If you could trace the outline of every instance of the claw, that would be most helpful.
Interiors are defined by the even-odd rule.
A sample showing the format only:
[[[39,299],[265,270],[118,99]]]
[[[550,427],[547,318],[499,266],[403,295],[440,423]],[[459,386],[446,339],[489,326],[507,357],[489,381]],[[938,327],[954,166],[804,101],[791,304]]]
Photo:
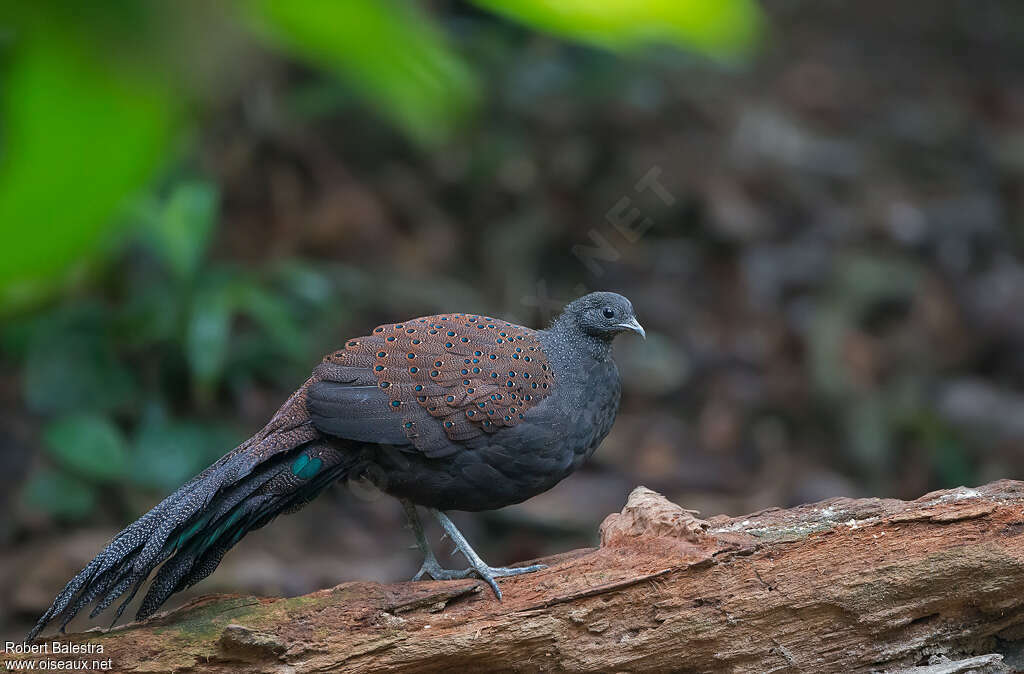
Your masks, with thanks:
[[[442,568],[435,558],[428,557],[423,563],[420,569],[412,579],[414,581],[418,581],[428,577],[433,580],[453,580],[466,578],[474,569],[452,570]]]
[[[495,595],[498,601],[501,602],[503,598],[500,590],[495,579],[491,576],[484,576],[484,580],[488,583]]]
[[[464,574],[475,573],[489,585],[499,602],[502,598],[502,594],[496,582],[496,578],[519,575],[536,571],[547,568],[541,564],[518,568],[492,567],[486,564],[472,548],[448,517],[438,510],[430,509],[438,520],[446,534],[448,534],[456,545],[456,549],[461,552],[470,564],[470,568],[465,570]]]
[[[479,557],[455,526],[442,512],[431,509],[444,529],[443,539],[448,536],[456,545],[452,553],[461,552],[470,564],[469,568],[458,570],[444,569],[436,559],[425,537],[414,504],[405,500],[404,506],[417,540],[417,546],[424,552],[424,560],[418,572],[411,579],[417,581],[427,578],[435,580],[448,580],[463,579],[475,574],[487,583],[498,600],[502,601],[502,594],[495,579],[512,576],[533,572],[548,568],[542,564],[514,568],[489,566]]]

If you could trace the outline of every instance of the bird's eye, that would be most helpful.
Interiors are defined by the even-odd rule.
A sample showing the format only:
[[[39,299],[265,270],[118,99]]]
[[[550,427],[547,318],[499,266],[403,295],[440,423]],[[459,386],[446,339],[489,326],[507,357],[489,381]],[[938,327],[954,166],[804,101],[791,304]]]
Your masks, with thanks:
[[[615,317],[615,313],[613,309],[605,307],[603,311],[603,314],[605,318],[611,319]]]

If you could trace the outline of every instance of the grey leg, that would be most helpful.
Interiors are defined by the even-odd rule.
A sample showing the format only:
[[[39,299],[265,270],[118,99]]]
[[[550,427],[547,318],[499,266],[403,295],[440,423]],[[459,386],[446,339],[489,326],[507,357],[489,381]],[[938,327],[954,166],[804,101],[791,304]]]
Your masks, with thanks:
[[[431,508],[430,510],[457,547],[470,563],[471,568],[464,571],[468,573],[474,572],[487,582],[499,600],[501,601],[502,595],[495,578],[513,576],[537,571],[546,568],[546,565],[540,564],[524,567],[511,568],[503,567],[489,567],[472,548],[451,520],[441,511]]]
[[[468,569],[459,571],[443,569],[438,561],[427,540],[415,506],[412,502],[406,499],[401,499],[402,504],[416,539],[416,543],[425,557],[421,567],[412,580],[417,581],[427,577],[436,580],[448,580],[466,578],[474,570]]]

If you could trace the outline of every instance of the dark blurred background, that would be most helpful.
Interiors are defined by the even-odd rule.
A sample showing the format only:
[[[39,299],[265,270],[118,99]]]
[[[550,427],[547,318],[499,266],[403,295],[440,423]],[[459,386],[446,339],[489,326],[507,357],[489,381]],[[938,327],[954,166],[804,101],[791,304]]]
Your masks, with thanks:
[[[455,519],[492,565],[595,544],[598,523],[640,483],[705,514],[738,514],[843,495],[914,498],[930,490],[1024,476],[1024,6],[1018,1],[615,1],[553,13],[547,0],[455,2],[155,2],[63,3],[55,0],[0,8],[0,509],[0,633],[19,637],[59,590],[119,529],[261,426],[326,351],[380,323],[441,311],[477,311],[540,327],[563,302],[587,290],[610,289],[629,295],[650,336],[615,346],[625,391],[617,425],[588,466],[549,492],[517,507]],[[299,594],[351,579],[393,581],[410,577],[420,562],[396,501],[359,484],[332,490],[303,511],[247,537],[193,593]]]

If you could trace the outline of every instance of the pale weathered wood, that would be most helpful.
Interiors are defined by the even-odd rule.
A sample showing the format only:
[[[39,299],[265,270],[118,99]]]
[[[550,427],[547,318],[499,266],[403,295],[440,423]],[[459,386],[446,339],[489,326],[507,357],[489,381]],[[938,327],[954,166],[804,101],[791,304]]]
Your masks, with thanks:
[[[502,582],[506,599],[500,604],[475,581],[381,584],[351,583],[292,599],[209,596],[144,623],[62,637],[61,642],[102,644],[111,661],[114,671],[154,672],[495,671],[839,671],[1002,672],[1024,667],[1024,482],[1001,481],[978,488],[934,492],[915,501],[840,498],[786,510],[774,509],[741,518],[699,519],[653,492],[637,487],[621,514],[610,515],[602,525],[602,546],[547,559],[549,570]]]

